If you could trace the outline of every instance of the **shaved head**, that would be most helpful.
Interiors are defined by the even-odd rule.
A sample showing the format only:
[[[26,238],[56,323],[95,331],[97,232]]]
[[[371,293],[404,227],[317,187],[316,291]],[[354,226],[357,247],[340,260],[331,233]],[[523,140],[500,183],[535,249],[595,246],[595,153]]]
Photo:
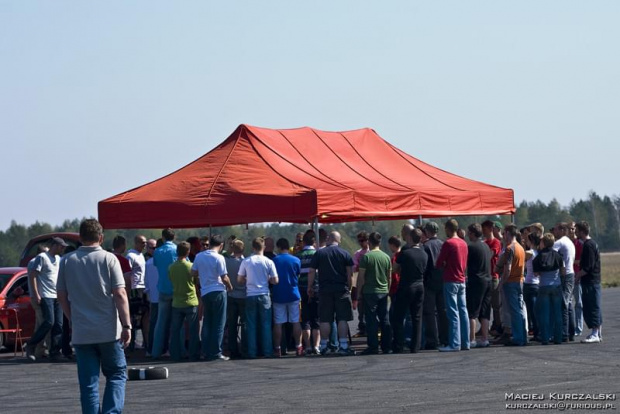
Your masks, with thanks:
[[[401,230],[401,238],[406,241],[411,232],[414,228],[415,227],[411,224],[404,224]]]
[[[332,231],[330,234],[330,237],[333,242],[340,244],[341,241],[341,237],[340,233],[336,231]]]

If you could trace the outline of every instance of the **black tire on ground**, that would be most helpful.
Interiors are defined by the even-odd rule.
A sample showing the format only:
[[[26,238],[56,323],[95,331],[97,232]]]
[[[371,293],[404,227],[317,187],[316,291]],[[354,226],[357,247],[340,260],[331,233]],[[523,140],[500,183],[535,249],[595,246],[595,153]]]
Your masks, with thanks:
[[[154,380],[167,379],[169,374],[168,367],[146,367],[144,368],[128,368],[128,380]]]

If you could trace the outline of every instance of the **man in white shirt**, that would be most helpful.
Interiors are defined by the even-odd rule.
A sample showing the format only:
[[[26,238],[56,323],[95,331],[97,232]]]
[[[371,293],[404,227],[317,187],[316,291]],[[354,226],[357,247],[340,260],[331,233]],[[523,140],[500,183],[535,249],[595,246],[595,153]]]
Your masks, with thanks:
[[[269,293],[269,284],[278,284],[278,277],[274,262],[264,256],[265,241],[261,238],[256,238],[252,242],[253,255],[245,259],[241,264],[238,274],[238,283],[246,285],[246,328],[248,352],[248,358],[252,359],[257,357],[258,352],[257,341],[260,332],[262,353],[265,357],[269,358],[273,356],[272,332],[271,328],[272,318],[272,308]]]
[[[148,324],[143,325],[143,335],[148,339],[146,342],[146,356],[150,358],[152,351],[153,343],[156,323],[157,323],[159,299],[158,281],[159,277],[158,270],[154,264],[153,253],[157,247],[161,247],[163,244],[163,239],[156,240],[154,239],[149,239],[146,246],[148,259],[145,265],[145,288],[144,293],[147,298],[147,301],[149,305],[148,318]]]
[[[207,361],[228,360],[230,359],[222,354],[222,344],[226,320],[227,296],[226,292],[233,290],[229,279],[224,257],[219,254],[223,246],[223,238],[219,235],[213,235],[209,241],[209,249],[197,254],[191,270],[193,276],[200,278],[201,298],[203,305],[203,323],[201,335],[202,345],[202,351]]]
[[[147,243],[145,236],[137,234],[134,238],[134,247],[128,251],[126,257],[129,262],[131,269],[131,273],[130,277],[131,283],[131,288],[129,296],[129,301],[132,329],[133,327],[131,343],[129,347],[130,352],[134,350],[135,346],[136,330],[141,329],[143,338],[143,346],[146,342],[146,338],[144,328],[147,322],[145,319],[148,309],[144,294],[145,284],[145,274],[146,260],[142,253]]]
[[[51,241],[50,247],[48,251],[39,254],[31,272],[29,272],[30,285],[33,291],[30,297],[40,305],[43,319],[40,325],[28,342],[26,346],[26,352],[27,358],[31,361],[36,361],[35,350],[37,344],[44,340],[49,331],[50,333],[50,358],[57,359],[60,355],[60,351],[62,334],[63,316],[62,309],[57,299],[57,293],[56,289],[60,259],[66,247],[68,246],[64,240],[58,237],[54,237]]]
[[[563,259],[566,271],[566,275],[561,279],[563,299],[562,303],[563,341],[574,341],[575,329],[575,322],[574,311],[572,302],[573,296],[573,291],[575,284],[574,264],[575,258],[575,247],[573,241],[568,237],[569,233],[569,227],[568,223],[562,222],[555,225],[553,232],[556,239],[553,249],[559,252]]]

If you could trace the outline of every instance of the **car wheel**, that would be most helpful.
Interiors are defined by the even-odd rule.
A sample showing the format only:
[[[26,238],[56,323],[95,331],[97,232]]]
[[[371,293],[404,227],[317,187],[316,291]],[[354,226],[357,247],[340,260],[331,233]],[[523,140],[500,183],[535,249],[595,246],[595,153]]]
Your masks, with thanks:
[[[152,380],[167,379],[169,373],[167,367],[147,367],[145,368],[128,368],[128,380]]]

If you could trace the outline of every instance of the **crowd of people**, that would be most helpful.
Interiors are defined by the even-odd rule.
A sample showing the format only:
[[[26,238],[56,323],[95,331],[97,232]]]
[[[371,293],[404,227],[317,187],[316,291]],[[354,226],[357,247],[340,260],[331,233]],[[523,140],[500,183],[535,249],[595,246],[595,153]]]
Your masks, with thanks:
[[[146,355],[154,359],[226,361],[232,358],[277,358],[289,352],[299,357],[317,355],[355,355],[348,326],[358,311],[358,337],[367,336],[365,355],[437,350],[448,353],[493,345],[524,346],[535,340],[543,345],[573,341],[584,333],[583,320],[591,331],[580,342],[593,343],[602,342],[601,285],[600,254],[587,222],[558,223],[547,233],[539,222],[523,228],[491,221],[462,227],[452,218],[444,224],[445,241],[436,222],[429,221],[418,227],[405,223],[400,235],[388,237],[389,255],[381,250],[383,236],[377,232],[356,234],[360,249],[352,254],[341,247],[340,233],[308,230],[297,234],[292,245],[288,239],[255,238],[248,247],[234,236],[193,237],[176,244],[174,229],[164,229],[158,241],[137,234],[129,251],[124,237],[114,237],[111,254],[102,249],[103,231],[96,220],[84,220],[79,232],[84,246],[60,259],[66,243],[54,238],[48,251],[42,252],[29,264],[32,300],[40,308],[38,328],[26,346],[27,358],[37,360],[37,346],[50,333],[50,358],[59,355],[64,314],[72,324],[72,343],[76,353],[83,405],[93,401],[92,379],[97,357],[109,381],[127,367],[118,352],[135,350],[136,328],[141,330]]]

